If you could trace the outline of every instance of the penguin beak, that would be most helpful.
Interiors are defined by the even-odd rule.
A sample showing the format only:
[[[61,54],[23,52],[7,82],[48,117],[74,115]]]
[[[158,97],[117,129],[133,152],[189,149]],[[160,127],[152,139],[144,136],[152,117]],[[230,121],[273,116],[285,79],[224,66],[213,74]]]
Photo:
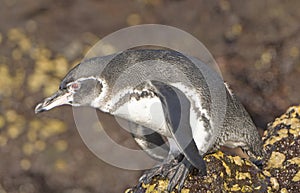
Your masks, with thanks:
[[[51,96],[45,99],[40,103],[36,106],[35,111],[36,114],[41,112],[49,110],[55,107],[60,106],[66,104],[70,104],[72,103],[73,93],[71,93],[65,90],[59,90]]]

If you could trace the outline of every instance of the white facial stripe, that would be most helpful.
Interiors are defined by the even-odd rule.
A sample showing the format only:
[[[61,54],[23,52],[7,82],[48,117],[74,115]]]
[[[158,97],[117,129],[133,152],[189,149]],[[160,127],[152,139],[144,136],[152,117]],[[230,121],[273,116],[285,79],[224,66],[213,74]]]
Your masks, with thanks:
[[[90,77],[89,77],[84,80],[88,79],[92,79],[96,80],[100,82],[102,86],[102,90],[99,96],[96,98],[91,102],[91,106],[95,108],[98,108],[105,105],[103,105],[104,99],[107,95],[108,90],[108,86],[105,80],[100,78]],[[100,109],[104,111],[106,112],[108,111],[105,111],[105,107],[103,110],[102,108]]]
[[[90,79],[100,81],[98,82],[102,82],[104,80],[102,79],[97,77],[91,76],[87,77],[83,77],[76,80],[77,81],[90,80]]]

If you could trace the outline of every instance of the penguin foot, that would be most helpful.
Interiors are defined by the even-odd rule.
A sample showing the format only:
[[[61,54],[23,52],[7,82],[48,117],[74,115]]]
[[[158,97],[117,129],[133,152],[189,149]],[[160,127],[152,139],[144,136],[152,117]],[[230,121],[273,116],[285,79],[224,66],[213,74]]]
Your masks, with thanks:
[[[143,183],[145,184],[149,184],[154,176],[162,176],[164,177],[165,175],[163,171],[163,165],[161,165],[150,169],[145,172],[144,173],[140,178],[139,180],[139,184],[138,187],[140,187]]]
[[[183,158],[183,160],[175,166],[169,170],[169,173],[168,178],[170,179],[169,184],[167,188],[168,192],[171,192],[178,184],[178,192],[181,192],[182,189],[185,181],[190,171],[193,167],[191,163],[185,158]]]
[[[142,189],[142,184],[149,184],[154,176],[159,176],[163,178],[167,178],[169,179],[169,183],[167,188],[168,192],[171,192],[178,184],[178,192],[181,192],[182,189],[186,178],[193,167],[191,163],[185,158],[183,158],[179,163],[177,159],[169,160],[168,160],[167,164],[166,162],[145,172],[139,180],[139,183],[136,189],[135,193],[140,192],[143,188]]]
[[[176,159],[170,160],[172,159],[166,159],[168,160],[159,165],[144,172],[144,173],[139,180],[139,188],[143,183],[145,184],[149,184],[154,176],[159,176],[165,178],[166,178],[169,173],[170,169],[171,169],[178,164],[178,160]]]

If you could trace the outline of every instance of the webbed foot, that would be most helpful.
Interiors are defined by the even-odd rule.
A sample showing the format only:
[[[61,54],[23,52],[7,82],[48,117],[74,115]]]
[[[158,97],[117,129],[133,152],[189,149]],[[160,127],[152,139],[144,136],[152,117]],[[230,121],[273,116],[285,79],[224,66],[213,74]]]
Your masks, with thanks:
[[[169,184],[167,189],[170,193],[178,184],[178,192],[181,192],[182,189],[184,184],[185,180],[187,177],[190,171],[193,167],[191,163],[185,158],[182,161],[175,166],[169,170],[169,180],[170,178]]]
[[[135,192],[140,192],[137,190],[142,190],[142,184],[147,184],[151,183],[153,177],[158,176],[169,179],[169,184],[167,188],[168,192],[170,192],[175,189],[175,188],[178,184],[178,192],[182,192],[181,191],[184,185],[185,180],[190,172],[194,167],[185,157],[180,161],[177,160],[179,159],[168,160],[168,162],[163,163],[160,165],[145,172],[141,178],[140,178],[138,187]],[[199,171],[201,175],[202,174],[205,175],[207,171]]]
[[[171,169],[178,164],[178,160],[176,159],[167,159],[167,160],[159,165],[144,172],[144,174],[140,177],[139,181],[139,185],[137,186],[141,186],[144,182],[144,184],[149,184],[151,181],[153,177],[158,176],[163,177],[161,178],[166,178],[169,173],[170,169]]]

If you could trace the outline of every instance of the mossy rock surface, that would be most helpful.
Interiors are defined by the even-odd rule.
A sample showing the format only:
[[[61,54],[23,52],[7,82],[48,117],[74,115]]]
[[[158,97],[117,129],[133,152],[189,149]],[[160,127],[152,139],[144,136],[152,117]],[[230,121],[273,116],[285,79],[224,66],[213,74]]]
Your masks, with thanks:
[[[185,183],[182,193],[205,192],[267,192],[296,193],[300,192],[300,110],[300,106],[288,108],[287,112],[268,125],[268,127],[263,136],[264,146],[263,166],[261,171],[255,164],[238,156],[227,155],[220,151],[205,156],[204,159],[207,164],[207,176],[203,177],[195,173],[190,174]],[[167,192],[168,180],[157,177],[155,177],[150,184],[143,184],[143,187],[138,190],[135,187],[125,192],[153,193]]]

